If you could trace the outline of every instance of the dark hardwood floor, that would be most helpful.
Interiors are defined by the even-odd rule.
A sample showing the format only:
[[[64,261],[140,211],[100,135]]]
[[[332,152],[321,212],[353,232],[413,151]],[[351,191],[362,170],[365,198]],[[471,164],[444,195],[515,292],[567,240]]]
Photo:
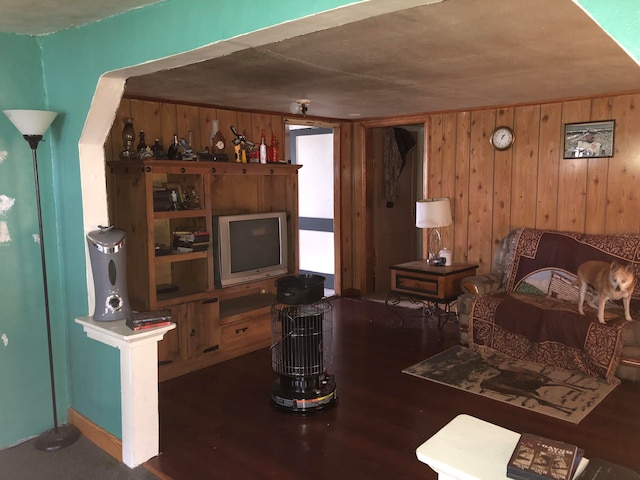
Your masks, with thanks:
[[[339,400],[337,407],[316,415],[303,417],[277,411],[269,405],[271,385],[277,377],[272,368],[269,348],[159,384],[160,428],[160,455],[149,461],[148,467],[173,480],[213,479],[403,479],[436,479],[435,473],[416,458],[415,449],[461,412],[466,413],[515,431],[526,431],[566,441],[584,447],[587,457],[600,457],[640,471],[640,384],[628,383],[620,385],[577,426],[401,373],[402,369],[457,343],[456,324],[445,325],[445,339],[440,342],[434,320],[424,330],[419,319],[410,319],[400,329],[398,319],[384,304],[354,299],[332,299],[334,330],[332,371],[335,375]]]

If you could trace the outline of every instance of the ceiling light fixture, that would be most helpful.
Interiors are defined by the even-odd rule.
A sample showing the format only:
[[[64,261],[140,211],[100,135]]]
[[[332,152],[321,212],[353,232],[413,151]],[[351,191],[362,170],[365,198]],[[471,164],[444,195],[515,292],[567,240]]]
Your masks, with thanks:
[[[307,99],[299,99],[290,103],[290,110],[291,114],[297,114],[301,113],[305,117],[308,110],[308,105],[312,102]]]

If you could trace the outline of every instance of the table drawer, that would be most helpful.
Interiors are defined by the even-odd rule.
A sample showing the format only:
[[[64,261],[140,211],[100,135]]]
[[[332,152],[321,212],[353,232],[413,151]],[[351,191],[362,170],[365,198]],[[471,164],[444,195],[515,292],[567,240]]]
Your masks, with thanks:
[[[439,280],[438,277],[427,277],[423,275],[409,274],[402,272],[398,272],[395,276],[395,281],[393,285],[394,290],[427,295],[437,297],[440,292]]]
[[[445,274],[436,274],[425,272],[417,272],[392,269],[392,277],[391,281],[392,291],[399,293],[403,293],[429,299],[436,299],[446,301],[450,301],[454,299],[462,292],[461,287],[461,283],[462,279],[475,274],[475,268],[471,269],[467,269]]]

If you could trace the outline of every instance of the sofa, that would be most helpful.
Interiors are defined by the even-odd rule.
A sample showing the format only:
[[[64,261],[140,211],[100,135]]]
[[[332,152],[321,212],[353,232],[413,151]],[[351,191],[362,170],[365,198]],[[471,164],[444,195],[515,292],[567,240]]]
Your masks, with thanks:
[[[585,302],[584,316],[577,311],[578,287],[574,284],[578,267],[586,260],[618,261],[632,265],[637,278],[640,278],[640,234],[601,235],[523,228],[516,228],[500,241],[494,257],[491,273],[464,278],[461,285],[463,292],[457,300],[457,310],[460,327],[460,342],[479,352],[496,351],[515,358],[582,372],[605,379],[610,383],[618,383],[622,380],[640,381],[640,281],[636,282],[631,302],[632,321],[625,320],[622,303],[607,302],[605,324],[598,323],[594,293],[590,292]]]

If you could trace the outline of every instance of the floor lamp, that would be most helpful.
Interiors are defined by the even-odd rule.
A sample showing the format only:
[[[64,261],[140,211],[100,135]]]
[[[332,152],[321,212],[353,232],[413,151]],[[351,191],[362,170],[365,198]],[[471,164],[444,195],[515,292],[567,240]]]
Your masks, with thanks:
[[[58,426],[54,372],[48,291],[41,206],[36,149],[44,134],[57,115],[57,112],[38,110],[5,110],[4,113],[20,132],[29,144],[32,150],[39,233],[45,308],[51,389],[54,428],[43,433],[36,439],[35,445],[37,449],[48,451],[58,450],[74,443],[79,437],[79,431],[72,425]]]

